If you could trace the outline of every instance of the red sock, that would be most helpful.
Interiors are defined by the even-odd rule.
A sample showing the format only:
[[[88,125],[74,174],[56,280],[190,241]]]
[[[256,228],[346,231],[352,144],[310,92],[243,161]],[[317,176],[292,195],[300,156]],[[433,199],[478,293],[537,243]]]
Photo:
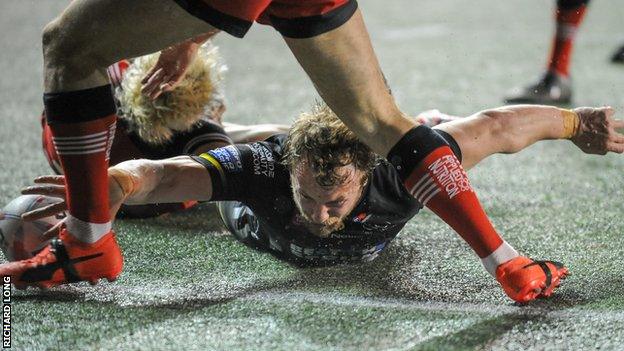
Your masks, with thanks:
[[[108,158],[114,136],[116,119],[115,108],[109,85],[75,92],[45,94],[46,113],[52,134],[55,148],[61,162],[66,181],[67,200],[69,213],[66,223],[68,231],[78,239],[84,242],[94,243],[111,230],[111,221],[109,212],[108,185]]]
[[[575,7],[567,7],[559,5],[556,12],[556,32],[552,46],[548,69],[566,77],[569,76],[569,66],[576,32],[585,14],[586,6],[582,5]]]
[[[404,183],[409,192],[422,204],[430,209],[460,234],[463,238],[481,258],[485,257],[496,250],[504,242],[493,227],[475,194],[459,161],[449,146],[442,146],[437,148],[423,159],[419,166],[413,170]]]
[[[396,168],[407,190],[422,204],[430,209],[450,226],[466,241],[482,260],[487,270],[493,275],[497,266],[518,255],[516,251],[499,236],[489,220],[468,180],[465,172],[458,158],[449,145],[453,147],[461,158],[459,147],[449,134],[421,125],[407,132],[401,140],[393,147],[388,156],[390,161]]]

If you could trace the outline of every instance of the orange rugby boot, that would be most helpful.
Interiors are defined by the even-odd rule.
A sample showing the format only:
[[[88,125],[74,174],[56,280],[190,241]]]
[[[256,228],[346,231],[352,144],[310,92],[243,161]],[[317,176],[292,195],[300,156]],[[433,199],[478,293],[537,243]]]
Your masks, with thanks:
[[[83,243],[72,236],[67,230],[63,229],[58,237],[53,240],[50,244],[35,256],[26,260],[10,262],[0,265],[0,276],[10,276],[12,284],[21,289],[31,285],[42,288],[48,288],[63,284],[81,281],[87,281],[95,285],[101,277],[111,281],[115,280],[122,271],[123,263],[123,258],[113,231],[110,232],[96,242],[91,244]]]
[[[547,297],[551,296],[554,290],[561,284],[561,280],[565,278],[568,274],[568,270],[563,264],[553,261],[541,261],[533,260],[527,257],[519,256],[498,266],[496,272],[496,279],[501,285],[508,296],[515,301],[521,303],[525,303],[540,297]]]

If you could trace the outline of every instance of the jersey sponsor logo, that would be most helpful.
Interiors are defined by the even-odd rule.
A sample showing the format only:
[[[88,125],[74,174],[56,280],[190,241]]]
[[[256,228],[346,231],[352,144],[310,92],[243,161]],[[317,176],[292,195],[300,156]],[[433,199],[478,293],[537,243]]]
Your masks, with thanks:
[[[372,216],[372,214],[368,214],[364,212],[360,213],[357,216],[353,218],[353,221],[357,223],[363,223],[369,220]]]
[[[465,191],[470,191],[471,189],[468,179],[464,170],[462,169],[458,159],[453,155],[448,155],[439,158],[428,167],[429,170],[435,178],[440,186],[445,190],[450,199]]]
[[[251,150],[253,159],[253,169],[255,175],[262,175],[269,178],[274,178],[275,172],[275,161],[271,150],[265,146],[259,143],[255,143],[250,145]]]
[[[208,153],[214,157],[222,166],[224,169],[230,173],[240,173],[243,168],[241,160],[241,155],[239,150],[235,146],[232,145],[208,151]]]

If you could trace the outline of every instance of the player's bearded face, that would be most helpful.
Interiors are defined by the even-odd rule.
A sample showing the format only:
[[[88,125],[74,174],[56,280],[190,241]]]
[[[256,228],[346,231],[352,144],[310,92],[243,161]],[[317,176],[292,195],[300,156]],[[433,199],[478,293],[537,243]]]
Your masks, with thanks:
[[[347,176],[342,184],[331,186],[323,186],[318,184],[309,166],[304,162],[296,167],[291,174],[291,182],[293,190],[293,197],[301,215],[305,221],[305,225],[309,231],[318,236],[327,237],[333,232],[338,231],[344,228],[344,220],[357,204],[361,196],[363,187],[362,181],[365,173],[357,169],[352,165],[341,167],[336,171]]]

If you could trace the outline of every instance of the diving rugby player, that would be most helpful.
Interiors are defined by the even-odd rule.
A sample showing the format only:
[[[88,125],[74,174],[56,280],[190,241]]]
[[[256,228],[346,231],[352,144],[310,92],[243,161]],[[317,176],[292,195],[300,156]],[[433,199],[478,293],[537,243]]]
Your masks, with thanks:
[[[109,169],[111,215],[122,203],[131,204],[193,200],[219,201],[220,213],[227,227],[237,239],[251,246],[270,251],[280,258],[299,264],[330,264],[372,260],[385,249],[408,221],[442,191],[454,197],[468,186],[455,159],[447,157],[429,166],[431,173],[414,182],[412,187],[404,185],[412,170],[399,167],[377,156],[365,145],[325,106],[318,106],[310,113],[304,114],[296,121],[287,135],[277,135],[260,142],[227,146],[196,156],[182,156],[160,161],[138,160],[123,162]],[[465,169],[470,169],[487,156],[497,153],[515,153],[540,140],[555,139],[570,139],[586,153],[606,154],[612,143],[624,143],[624,136],[614,130],[624,126],[624,121],[613,120],[611,108],[579,108],[572,111],[543,106],[525,106],[519,105],[484,111],[469,117],[436,126],[434,132],[446,141]],[[462,236],[479,256],[486,270],[497,279],[509,297],[519,302],[527,302],[541,296],[550,296],[568,271],[562,264],[550,261],[536,261],[520,255],[510,244],[503,242],[501,250],[484,257],[480,254],[486,247],[487,236]],[[64,196],[63,177],[41,177],[37,182],[57,184],[28,187],[24,192]],[[26,217],[32,218],[49,215],[65,208],[63,202]],[[50,246],[63,251],[62,241],[56,239]]]
[[[105,68],[121,59],[143,55],[174,45],[161,54],[158,67],[145,82],[145,93],[153,97],[175,85],[200,43],[221,30],[242,38],[255,21],[270,25],[278,30],[326,103],[348,127],[376,153],[387,158],[394,166],[411,195],[420,195],[419,181],[441,184],[440,174],[431,171],[441,163],[455,170],[453,181],[457,186],[452,192],[440,187],[425,204],[470,243],[482,259],[503,263],[516,256],[509,250],[488,219],[457,158],[447,140],[427,126],[419,125],[402,113],[387,89],[356,0],[73,0],[59,17],[47,25],[43,32],[44,74],[44,102],[47,119],[65,176],[68,210],[66,225],[59,236],[65,250],[64,256],[49,246],[32,259],[0,265],[0,275],[12,275],[15,283],[24,285],[53,286],[76,280],[114,279],[122,272],[123,258],[114,234],[109,209],[108,175],[109,151],[115,134],[116,110]],[[62,267],[46,274],[31,274],[40,267]],[[525,271],[519,264],[516,270]]]

